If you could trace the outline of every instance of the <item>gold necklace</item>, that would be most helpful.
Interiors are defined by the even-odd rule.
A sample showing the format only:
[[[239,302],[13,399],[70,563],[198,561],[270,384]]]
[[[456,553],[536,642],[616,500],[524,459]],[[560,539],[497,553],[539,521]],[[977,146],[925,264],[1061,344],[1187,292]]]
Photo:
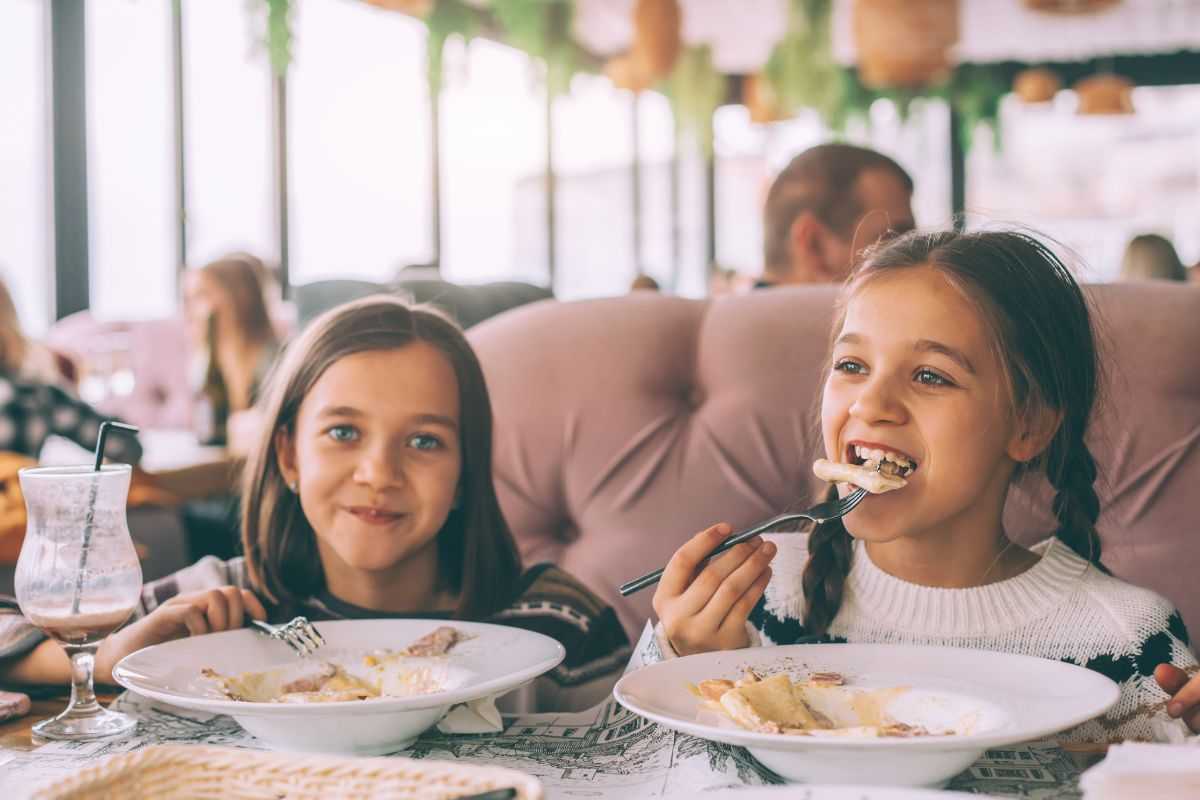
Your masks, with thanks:
[[[980,578],[980,586],[986,585],[986,579],[988,575],[1000,561],[1005,554],[1012,546],[1014,542],[1010,538],[1004,547],[1000,551]]]

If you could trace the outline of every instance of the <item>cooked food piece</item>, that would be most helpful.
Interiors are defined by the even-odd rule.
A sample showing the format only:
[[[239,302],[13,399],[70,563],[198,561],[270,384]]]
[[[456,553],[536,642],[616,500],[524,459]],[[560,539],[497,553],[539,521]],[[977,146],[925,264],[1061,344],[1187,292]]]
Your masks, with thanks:
[[[378,651],[355,658],[356,666],[327,661],[302,666],[303,672],[297,673],[295,665],[258,672],[248,672],[233,676],[224,676],[208,667],[201,670],[202,676],[216,681],[219,689],[226,697],[237,701],[301,703],[365,700],[383,697],[405,697],[441,691],[444,687],[428,666],[414,665],[413,659],[445,656],[457,643],[469,638],[453,627],[441,626],[400,651]]]
[[[455,628],[448,626],[441,626],[415,641],[404,650],[400,651],[399,655],[418,657],[427,657],[444,655],[458,643],[467,638],[462,632]]]
[[[809,675],[807,683],[814,686],[831,687],[841,686],[845,684],[845,677],[839,673],[831,672],[817,672]]]
[[[861,487],[874,494],[880,494],[907,486],[907,482],[904,478],[862,466],[839,462],[833,462],[826,459],[818,459],[813,466],[814,474],[822,480],[837,483],[848,483]]]
[[[786,674],[781,673],[768,679],[745,683],[726,692],[719,699],[720,704],[728,715],[744,728],[760,732],[779,733],[792,728],[808,729],[832,727],[832,723],[823,715],[811,708]]]

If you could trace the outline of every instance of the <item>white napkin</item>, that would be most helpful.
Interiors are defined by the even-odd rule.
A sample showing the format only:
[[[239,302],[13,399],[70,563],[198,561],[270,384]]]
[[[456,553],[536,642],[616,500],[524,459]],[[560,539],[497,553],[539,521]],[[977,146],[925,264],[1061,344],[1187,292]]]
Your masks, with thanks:
[[[496,707],[497,694],[484,697],[454,706],[438,724],[437,728],[441,733],[455,734],[495,733],[504,730],[500,713]]]
[[[1200,796],[1200,737],[1191,737],[1186,744],[1172,744],[1122,743],[1110,747],[1104,761],[1081,774],[1080,785],[1085,800],[1194,800]]]

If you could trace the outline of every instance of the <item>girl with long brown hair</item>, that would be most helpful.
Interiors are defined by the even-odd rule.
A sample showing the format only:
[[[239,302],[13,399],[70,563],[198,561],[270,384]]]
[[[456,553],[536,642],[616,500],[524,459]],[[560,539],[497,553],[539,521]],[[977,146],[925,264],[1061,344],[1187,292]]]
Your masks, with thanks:
[[[269,380],[260,406],[267,423],[246,465],[243,479],[242,526],[244,557],[224,561],[211,557],[146,587],[134,622],[105,641],[97,657],[97,680],[104,680],[120,656],[157,641],[241,626],[247,616],[285,622],[298,613],[315,620],[393,616],[491,621],[539,631],[558,639],[567,650],[566,660],[535,687],[534,706],[586,705],[604,694],[628,655],[628,642],[614,612],[567,574],[548,564],[523,570],[495,494],[491,472],[492,415],[480,363],[458,327],[436,312],[377,295],[332,310],[317,319],[286,351]],[[0,665],[0,678],[66,682],[66,658],[49,641]],[[0,660],[13,653],[5,651],[5,635],[0,630]]]
[[[821,427],[827,459],[853,465],[893,463],[913,468],[904,487],[869,497],[845,518],[820,525],[808,535],[744,543],[701,568],[701,561],[730,531],[724,524],[700,533],[675,553],[654,597],[663,651],[682,653],[817,640],[958,646],[1060,659],[1099,671],[1119,683],[1122,697],[1107,716],[1085,724],[1069,735],[1083,739],[1153,738],[1166,719],[1164,699],[1196,665],[1181,617],[1162,596],[1118,581],[1105,569],[1095,524],[1101,506],[1094,488],[1098,468],[1084,440],[1100,382],[1096,343],[1086,297],[1066,266],[1040,241],[1018,232],[909,234],[877,247],[850,278],[835,324],[822,394]],[[1059,524],[1053,537],[1029,549],[1016,544],[1004,528],[1002,512],[1011,482],[1024,473],[1042,473],[1056,492],[1051,506]],[[849,488],[830,487],[831,500]]]

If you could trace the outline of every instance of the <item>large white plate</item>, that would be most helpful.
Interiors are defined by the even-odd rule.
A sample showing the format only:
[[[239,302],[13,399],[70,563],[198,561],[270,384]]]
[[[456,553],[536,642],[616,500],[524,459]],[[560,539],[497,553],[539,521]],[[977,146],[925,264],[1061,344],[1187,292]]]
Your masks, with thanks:
[[[722,790],[704,794],[704,800],[985,800],[993,795],[971,794],[930,789],[910,788],[893,788],[876,786],[820,785],[801,786],[780,786]]]
[[[149,698],[187,709],[230,715],[249,732],[277,749],[338,753],[383,754],[407,747],[419,734],[438,722],[453,705],[513,690],[557,666],[566,655],[561,643],[544,635],[501,625],[439,620],[380,620],[335,621],[314,623],[327,644],[311,658],[318,661],[348,653],[362,653],[383,648],[401,649],[440,625],[452,625],[473,637],[456,645],[443,661],[449,690],[414,697],[311,704],[259,703],[230,700],[221,694],[213,681],[203,678],[199,671],[206,666],[226,675],[293,665],[300,660],[287,646],[249,628],[183,639],[144,648],[122,659],[113,670],[114,679],[124,687]]]
[[[703,738],[746,747],[759,761],[786,779],[813,783],[909,786],[939,786],[974,762],[986,749],[1049,736],[1100,715],[1116,703],[1120,691],[1114,682],[1096,672],[1056,661],[994,652],[922,646],[837,644],[780,646],[708,653],[655,663],[623,677],[614,688],[615,698],[628,709],[666,727]],[[708,678],[739,678],[748,667],[767,674],[785,670],[800,678],[812,670],[843,673],[852,685],[869,688],[912,687],[899,721],[941,727],[964,711],[979,710],[978,722],[970,734],[908,738],[812,737],[757,733],[744,730],[718,715],[704,711],[687,686]]]

